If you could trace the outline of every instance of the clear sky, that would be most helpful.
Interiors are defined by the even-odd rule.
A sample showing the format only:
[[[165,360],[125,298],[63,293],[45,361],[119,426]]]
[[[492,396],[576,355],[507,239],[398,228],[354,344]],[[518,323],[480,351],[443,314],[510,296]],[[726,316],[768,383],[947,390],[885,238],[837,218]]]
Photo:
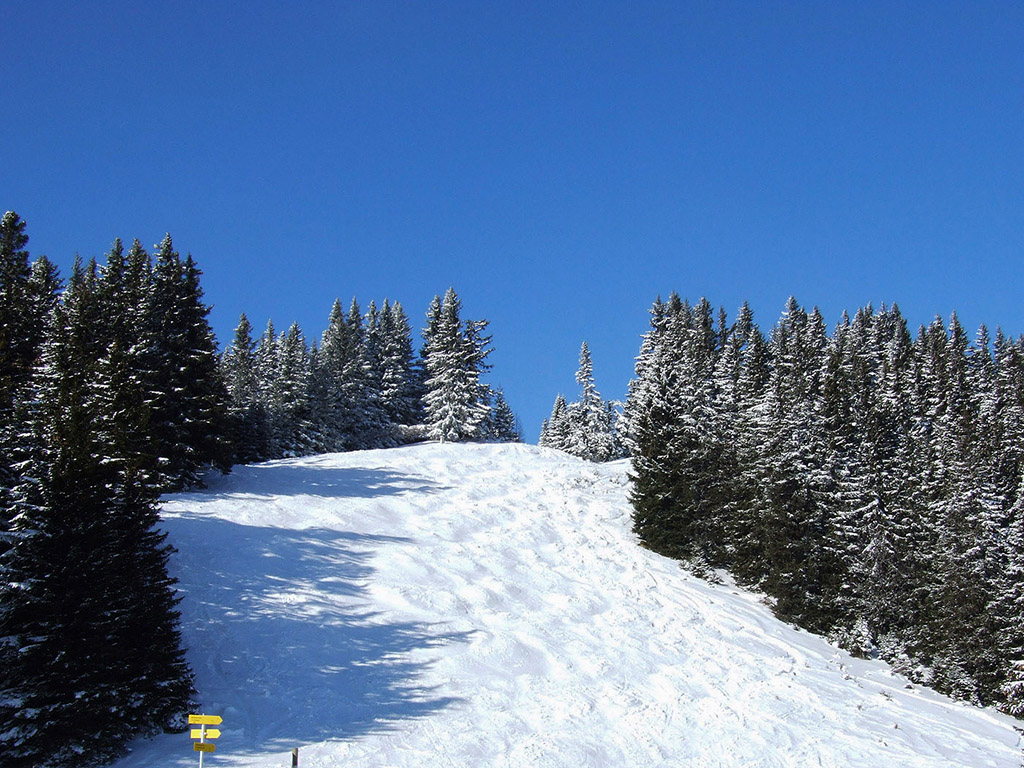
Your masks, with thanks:
[[[745,299],[767,332],[790,296],[821,309],[831,326],[845,309],[897,302],[913,327],[955,310],[972,333],[983,322],[1014,335],[1024,332],[1021,284],[1024,235],[1024,2],[706,1],[695,2],[436,1],[286,2],[0,0],[0,210],[15,209],[27,222],[31,254],[46,254],[67,272],[75,255],[103,257],[115,237],[155,245],[166,232],[198,261],[216,335],[226,345],[243,310],[259,330],[271,317],[280,331],[296,320],[310,338],[319,337],[334,299],[401,300],[417,329],[432,296],[454,285],[470,318],[489,318],[496,348],[490,382],[503,387],[532,442],[558,391],[574,398],[578,348],[587,339],[603,396],[623,398],[652,301],[673,291],[735,311]]]

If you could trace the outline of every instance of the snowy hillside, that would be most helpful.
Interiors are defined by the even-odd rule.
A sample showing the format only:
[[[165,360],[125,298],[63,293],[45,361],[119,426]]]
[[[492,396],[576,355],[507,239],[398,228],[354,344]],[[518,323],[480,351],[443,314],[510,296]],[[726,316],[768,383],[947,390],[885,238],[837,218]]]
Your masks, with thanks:
[[[631,536],[625,463],[594,465],[531,446],[423,445],[400,449],[313,457],[239,468],[204,491],[170,497],[164,507],[165,525],[180,552],[171,563],[183,591],[183,629],[204,712],[223,715],[222,736],[205,766],[288,766],[293,746],[305,768],[435,766],[692,766],[901,766],[1021,766],[1021,749],[1013,720],[989,710],[977,710],[908,684],[881,664],[854,660],[822,640],[781,623],[753,596],[691,578],[674,563],[638,547]],[[118,768],[197,765],[187,733],[136,743]]]

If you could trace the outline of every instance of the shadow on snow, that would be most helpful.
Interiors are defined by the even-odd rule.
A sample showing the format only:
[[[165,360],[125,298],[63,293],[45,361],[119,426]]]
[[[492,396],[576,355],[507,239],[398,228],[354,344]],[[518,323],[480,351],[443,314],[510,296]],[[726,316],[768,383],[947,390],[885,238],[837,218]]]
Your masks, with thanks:
[[[236,753],[271,752],[329,739],[349,739],[392,728],[400,721],[422,718],[458,702],[418,681],[430,661],[430,649],[469,639],[469,633],[452,631],[438,624],[388,621],[373,609],[367,590],[375,572],[370,563],[390,547],[410,544],[408,539],[314,528],[301,531],[240,524],[205,515],[186,512],[170,516],[162,523],[178,553],[171,560],[171,573],[179,579],[183,634],[202,707],[225,718],[218,749]],[[309,493],[310,483],[322,495],[362,497],[418,491],[425,481],[376,470],[320,469],[283,465],[251,467],[265,492],[277,495]],[[216,489],[177,497],[179,504],[209,499]],[[236,490],[249,493],[249,477]]]
[[[186,501],[211,501],[211,491],[221,495],[270,496],[284,496],[305,495],[326,498],[372,498],[422,492],[437,492],[445,488],[427,478],[402,474],[385,469],[332,467],[330,456],[319,458],[315,457],[298,460],[288,459],[235,467],[230,475],[212,475],[207,478],[209,486],[205,491],[181,494],[174,498]]]

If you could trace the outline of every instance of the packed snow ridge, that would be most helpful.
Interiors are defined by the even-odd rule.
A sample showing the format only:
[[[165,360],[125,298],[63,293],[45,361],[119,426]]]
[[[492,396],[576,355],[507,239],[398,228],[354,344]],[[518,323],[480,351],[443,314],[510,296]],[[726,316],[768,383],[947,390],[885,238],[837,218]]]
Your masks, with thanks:
[[[205,755],[206,766],[289,766],[295,746],[303,768],[542,766],[831,766],[853,767],[1021,766],[1017,721],[991,710],[976,709],[912,685],[880,663],[853,659],[827,642],[776,620],[758,598],[727,584],[711,585],[686,574],[678,564],[641,548],[632,535],[626,463],[592,465],[554,451],[519,445],[424,445],[396,449],[310,457],[237,468],[204,491],[167,497],[163,507],[164,525],[177,551],[171,569],[180,581],[184,638],[196,676],[201,712],[224,717],[216,753]],[[186,732],[133,743],[118,768],[195,765],[197,757]]]

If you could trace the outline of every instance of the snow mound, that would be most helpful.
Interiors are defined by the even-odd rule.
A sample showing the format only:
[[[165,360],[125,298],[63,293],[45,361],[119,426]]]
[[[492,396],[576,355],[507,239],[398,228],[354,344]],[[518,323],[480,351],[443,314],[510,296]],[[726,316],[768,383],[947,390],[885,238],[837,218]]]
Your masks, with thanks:
[[[163,505],[164,525],[179,553],[171,561],[182,591],[182,626],[204,713],[223,715],[222,734],[205,766],[289,766],[291,748],[298,747],[303,768],[479,766],[667,766],[1018,767],[1022,762],[1015,721],[991,710],[974,709],[908,683],[881,664],[853,659],[819,638],[779,622],[757,598],[728,585],[708,585],[637,545],[632,536],[626,463],[592,465],[550,450],[518,445],[421,445],[398,449],[319,456],[237,468],[202,492],[170,496]],[[187,733],[135,742],[117,768],[194,765],[197,759]]]

